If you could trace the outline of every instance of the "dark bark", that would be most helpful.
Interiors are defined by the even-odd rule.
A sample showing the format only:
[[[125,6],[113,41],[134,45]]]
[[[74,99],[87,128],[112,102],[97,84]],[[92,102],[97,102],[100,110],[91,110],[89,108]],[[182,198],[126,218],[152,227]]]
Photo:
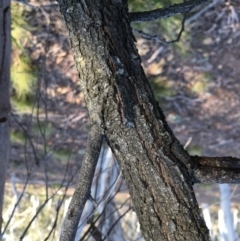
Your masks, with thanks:
[[[9,156],[9,148],[10,144],[9,135],[9,128],[10,122],[9,118],[10,106],[9,92],[10,74],[10,61],[11,51],[10,18],[10,0],[0,0],[0,232],[2,225],[2,212],[4,196],[4,189],[6,174],[7,167]]]
[[[240,159],[233,157],[205,157],[193,156],[192,159],[192,164],[194,180],[193,179],[194,183],[240,183]]]
[[[179,143],[166,123],[165,117],[154,98],[151,89],[141,66],[141,60],[135,47],[127,12],[127,3],[120,0],[78,0],[73,1],[59,0],[60,10],[64,18],[69,35],[70,42],[74,55],[91,121],[98,124],[104,132],[107,141],[118,161],[129,189],[141,226],[142,232],[146,240],[199,240],[203,241],[209,240],[209,234],[197,203],[192,186],[192,176],[190,170],[190,163],[191,159]]]
[[[140,22],[151,21],[159,19],[171,17],[171,16],[179,14],[187,13],[189,12],[196,7],[207,2],[209,2],[212,0],[192,0],[177,4],[176,4],[166,7],[160,9],[150,10],[151,11],[137,12],[129,13],[129,18],[131,22]]]

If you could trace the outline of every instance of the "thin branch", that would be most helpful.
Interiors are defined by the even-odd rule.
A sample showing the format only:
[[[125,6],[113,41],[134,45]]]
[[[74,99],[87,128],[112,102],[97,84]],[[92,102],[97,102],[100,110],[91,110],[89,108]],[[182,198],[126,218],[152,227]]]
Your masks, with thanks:
[[[89,240],[89,238],[91,235],[91,233],[93,225],[95,226],[95,225],[100,218],[103,214],[102,213],[98,216],[97,217],[97,218],[90,223],[90,225],[87,230],[82,237],[81,237],[79,241]],[[106,207],[105,205],[104,210]],[[88,237],[87,238],[87,239],[84,238]]]
[[[100,154],[101,154],[100,160],[101,162],[99,163],[101,163],[99,171],[99,175],[98,177],[100,176],[103,170],[102,166],[104,161],[106,161],[104,158],[105,154],[107,150],[106,148],[102,148],[102,150]],[[97,197],[98,189],[100,178],[98,178],[96,179],[95,188],[96,186],[94,195],[95,199]],[[98,207],[98,204],[97,205]]]
[[[107,234],[103,240],[107,240],[106,239],[109,235],[118,222],[131,210],[132,210],[132,207],[129,207],[123,214],[118,217],[118,218],[113,224],[110,229],[109,229]]]
[[[183,31],[184,33],[185,22],[187,14],[185,12],[183,19],[182,20],[182,24],[180,32],[178,34],[177,38],[174,40],[167,42],[170,43],[179,42],[179,41],[181,38]]]
[[[133,32],[136,32],[137,33],[144,39],[152,41],[159,43],[167,44],[167,41],[165,39],[161,39],[159,36],[155,35],[151,35],[144,32],[140,30],[133,28],[132,27]]]
[[[62,180],[60,187],[49,197],[50,196],[46,196],[44,203],[39,207],[35,214],[32,218],[31,220],[26,227],[20,238],[20,240],[23,240],[28,231],[32,224],[38,216],[40,213],[45,207],[48,202],[56,196],[56,195],[63,186],[65,182],[69,166],[69,158],[68,160],[67,167],[66,167],[63,179]],[[67,182],[67,184],[65,188],[64,197],[66,196],[67,189],[68,189],[72,181],[77,173],[77,170],[70,178]],[[58,217],[58,214],[57,215]],[[51,235],[51,232],[50,233]]]
[[[70,178],[68,181],[64,191],[64,193],[60,200],[59,201],[56,210],[56,214],[55,219],[53,223],[52,227],[46,238],[45,237],[44,241],[47,241],[55,230],[57,225],[59,214],[60,208],[61,208],[63,203],[66,198],[68,189],[69,189],[71,183],[78,172],[77,170]],[[65,181],[67,176],[70,163],[70,159],[68,159],[67,166],[65,170],[64,177],[62,181],[61,186],[56,193],[60,190],[61,187],[63,187]]]
[[[60,241],[70,241],[74,240],[79,222],[83,211],[84,206],[90,195],[91,186],[94,175],[95,170],[98,159],[103,141],[103,136],[101,133],[101,128],[95,123],[91,128],[89,134],[88,141],[82,165],[80,172],[80,178],[78,182],[74,193],[66,216],[63,225],[61,232]]]
[[[91,223],[91,231],[92,229],[91,235],[94,239],[96,241],[102,241],[102,232],[98,229],[99,228],[95,226],[95,223]]]
[[[194,0],[190,1],[189,1],[182,3],[173,5],[159,9],[152,10],[148,11],[140,12],[135,12],[129,13],[129,18],[130,22],[142,22],[155,20],[169,17],[173,16],[177,14],[181,14],[190,12],[193,9],[198,6],[207,2],[210,2],[210,0]]]
[[[116,196],[119,191],[119,189],[108,201],[108,202],[103,208],[102,212],[98,215],[96,219],[89,224],[91,224],[88,228],[88,229],[80,239],[79,241],[89,240],[90,235],[91,237],[92,224],[94,224],[95,225],[103,215],[106,211],[107,207],[108,209],[108,204],[112,202]],[[106,219],[106,220],[112,215],[116,212],[118,212],[118,210],[122,209],[126,203],[131,199],[129,198],[127,198],[121,205],[120,207],[116,208],[117,209],[113,211]],[[94,212],[90,215],[93,215],[96,210],[94,210]],[[87,236],[88,234],[88,238]],[[119,187],[120,189],[120,186]]]
[[[193,167],[192,167],[194,183],[240,183],[240,159],[233,157],[206,157],[192,156],[191,158]]]
[[[15,121],[17,123],[24,133],[25,137],[29,140],[30,145],[32,149],[36,164],[37,164],[38,167],[40,162],[38,155],[37,154],[37,152],[35,146],[34,146],[32,138],[29,133],[24,127],[20,121],[18,120],[17,115],[15,115],[12,111],[11,116]]]
[[[182,34],[184,30],[186,17],[186,15],[185,13],[182,21],[181,28],[181,29],[176,39],[169,41],[167,41],[164,39],[159,38],[157,35],[150,35],[140,30],[133,28],[132,27],[133,32],[136,32],[141,35],[141,37],[147,40],[148,40],[161,43],[166,44],[168,44],[178,42],[180,41]]]
[[[122,180],[121,183],[113,196],[112,194],[108,200],[107,199],[107,204],[103,206],[103,209],[99,214],[95,220],[96,221],[93,221],[94,215],[99,208],[99,206],[95,208],[91,214],[78,226],[79,229],[82,225],[86,224],[85,223],[87,219],[87,223],[92,223],[92,222],[96,223],[101,217],[104,213],[108,206],[108,204],[112,202],[112,201],[116,196],[119,192],[122,185]],[[81,241],[83,241],[90,232],[91,230],[91,225],[86,232],[84,234],[80,240]],[[117,210],[123,207],[123,205],[130,199],[127,199]],[[115,182],[112,184],[115,185]],[[100,204],[101,206],[101,202],[102,202],[101,200]],[[87,240],[90,238],[85,239]]]
[[[0,236],[0,239],[1,241],[8,228],[9,224],[10,224],[13,217],[17,208],[18,207],[20,202],[21,202],[23,196],[24,196],[26,188],[30,178],[30,174],[28,174],[27,178],[24,185],[21,193],[16,203],[15,204],[10,216],[5,226],[3,231]]]
[[[56,229],[59,216],[59,214],[60,208],[61,208],[64,201],[65,200],[68,188],[69,188],[70,183],[70,181],[65,189],[64,194],[59,201],[57,206],[56,208],[56,212],[55,219],[53,223],[52,227],[46,238],[45,237],[44,241],[47,241],[50,237],[55,229]]]
[[[51,198],[47,198],[49,199],[46,199],[42,205],[40,206],[35,214],[32,218],[30,222],[29,222],[24,231],[20,237],[19,239],[20,241],[24,240],[24,238],[32,224],[38,216],[39,214],[44,208],[48,202]]]
[[[106,203],[109,198],[113,193],[116,186],[117,185],[120,178],[122,174],[122,172],[120,171],[117,177],[117,178],[110,188],[107,194],[107,196],[102,199],[98,207],[96,208],[98,209]],[[120,184],[119,188],[121,186]]]
[[[103,211],[98,215],[96,219],[91,221],[90,224],[90,225],[84,234],[80,239],[79,241],[81,241],[88,240],[91,235],[92,227],[93,227],[92,224],[95,226],[95,225],[99,219],[100,219],[103,214],[103,213],[107,207],[105,204]],[[110,201],[114,198],[113,196]],[[91,213],[90,219],[91,217],[92,216],[93,216]],[[84,238],[88,237],[87,238],[87,239]]]
[[[186,20],[186,25],[191,24],[191,22],[195,21],[198,17],[202,16],[206,11],[215,5],[220,1],[218,0],[214,0],[213,2],[209,4],[199,11],[198,11],[192,16]]]
[[[31,220],[26,227],[24,231],[20,237],[19,241],[23,240],[28,231],[32,224],[36,219],[40,213],[45,207],[48,202],[54,197],[55,197],[58,192],[62,187],[64,182],[65,182],[65,175],[60,186],[50,197],[48,195],[42,205],[39,207],[35,214],[32,218]],[[73,179],[75,175],[75,173],[69,180],[66,187],[65,188],[65,193],[66,193],[66,191],[70,185],[70,184]],[[65,195],[67,194],[65,194],[63,194]]]
[[[230,201],[232,198],[239,197],[240,195],[240,194],[234,195],[236,190],[238,186],[237,183],[234,187],[233,191],[232,191],[231,195],[224,198],[221,198],[220,201],[215,202],[204,206],[204,207],[201,208],[204,209],[217,205],[219,205],[221,201],[224,201],[229,199]]]

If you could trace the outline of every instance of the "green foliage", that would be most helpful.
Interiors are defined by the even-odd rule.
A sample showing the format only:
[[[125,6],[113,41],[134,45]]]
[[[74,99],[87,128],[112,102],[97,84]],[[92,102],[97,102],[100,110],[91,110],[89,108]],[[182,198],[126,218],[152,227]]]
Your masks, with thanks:
[[[25,61],[23,57],[22,59],[21,56],[17,56],[19,57],[15,57],[11,67],[11,73],[12,87],[14,88],[17,99],[25,100],[27,96],[31,94],[34,85],[36,81],[36,75],[33,71],[33,69],[29,64],[29,60]]]
[[[193,82],[193,83],[190,88],[191,92],[195,93],[193,94],[197,94],[199,95],[207,91],[208,88],[211,80],[212,78],[210,74],[205,72],[200,73],[196,74],[195,78]]]
[[[151,35],[157,35],[161,38],[167,41],[171,41],[177,39],[177,38],[182,26],[183,15],[177,15],[172,17],[148,22],[140,23],[136,23],[132,24],[134,28],[136,28],[142,31]],[[129,8],[131,12],[142,11],[146,11],[164,7],[183,2],[184,1],[178,0],[170,0],[156,1],[158,0],[147,1],[139,0],[141,1],[133,0],[129,0]],[[172,44],[172,48],[176,50],[178,54],[184,57],[188,56],[190,54],[189,49],[189,41],[190,36],[187,31],[185,25],[185,30],[182,34],[180,41]]]
[[[188,148],[187,146],[187,151],[188,151],[190,155],[194,156],[195,155],[201,156],[202,154],[202,147],[198,146],[189,146]]]
[[[167,77],[158,76],[156,77],[150,77],[149,80],[150,83],[155,97],[158,100],[160,100],[165,97],[170,97],[176,94],[176,92],[174,88],[174,81],[172,81],[166,78]]]
[[[128,0],[129,7],[130,11],[134,12],[139,11],[146,11],[151,10],[168,6],[170,6],[170,5],[182,2],[181,0],[160,0],[162,1],[156,0],[147,1],[145,0]]]
[[[11,77],[13,92],[13,97],[19,101],[26,101],[27,97],[32,95],[32,91],[35,85],[36,85],[37,75],[38,74],[36,69],[31,63],[30,57],[25,48],[27,43],[31,37],[31,31],[34,30],[23,16],[27,6],[16,3],[12,3],[11,6],[12,23],[11,27],[12,45],[12,56],[11,73]]]
[[[33,111],[33,100],[32,96],[26,96],[26,98],[24,99],[20,99],[16,96],[12,96],[11,99],[12,107],[13,105],[14,109],[19,113],[17,114],[24,114],[22,113],[29,114],[33,114],[31,113],[35,114],[37,110],[35,108]]]
[[[11,130],[10,137],[11,143],[22,143],[20,144],[24,143],[25,139],[25,137],[23,133],[16,130]]]
[[[52,123],[48,122],[47,122],[42,121],[38,123],[34,123],[33,128],[33,132],[34,130],[35,134],[41,135],[41,131],[43,134],[44,132],[45,138],[49,138],[52,133],[53,133],[54,129],[52,125]]]
[[[160,8],[164,6],[164,3],[168,3],[172,1],[167,0],[161,1],[162,2],[155,0],[150,1],[140,0],[129,0],[128,2],[129,6],[129,10],[132,12],[143,11],[152,10],[158,8]]]
[[[205,92],[206,88],[207,90],[208,85],[207,81],[201,80],[203,81],[197,81],[193,84],[191,89],[193,93],[201,94],[201,93]]]
[[[70,150],[66,149],[61,149],[57,150],[56,153],[55,151],[53,155],[55,156],[53,157],[59,160],[63,163],[67,163],[70,157],[72,152]]]

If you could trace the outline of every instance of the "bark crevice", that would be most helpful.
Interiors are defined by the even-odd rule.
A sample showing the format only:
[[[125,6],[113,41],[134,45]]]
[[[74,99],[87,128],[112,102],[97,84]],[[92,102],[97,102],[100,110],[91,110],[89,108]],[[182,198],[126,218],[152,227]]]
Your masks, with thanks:
[[[80,75],[80,79],[91,121],[102,128],[107,141],[117,159],[128,187],[137,214],[141,225],[142,232],[146,240],[178,241],[186,240],[205,241],[210,239],[208,231],[200,212],[194,193],[192,185],[192,177],[189,171],[189,155],[178,142],[167,123],[164,115],[154,98],[151,88],[141,66],[141,61],[135,46],[128,15],[127,2],[123,0],[116,5],[116,1],[104,0],[80,0],[84,7],[77,4],[78,0],[71,1],[74,7],[67,11],[64,6],[69,6],[68,0],[59,0],[60,9],[65,19],[66,26],[69,32],[70,42],[78,71]],[[97,27],[92,22],[99,23]]]

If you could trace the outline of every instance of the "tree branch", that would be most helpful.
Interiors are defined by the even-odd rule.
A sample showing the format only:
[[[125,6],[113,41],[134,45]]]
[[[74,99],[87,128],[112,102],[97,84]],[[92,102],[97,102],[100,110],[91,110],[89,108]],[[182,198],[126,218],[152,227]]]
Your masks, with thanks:
[[[184,14],[184,17],[183,17],[181,29],[176,39],[169,41],[164,40],[166,39],[161,39],[156,35],[153,36],[146,33],[140,30],[133,28],[132,27],[133,32],[136,32],[141,35],[141,37],[147,40],[158,42],[165,44],[173,43],[181,41],[180,40],[185,27],[186,14]]]
[[[152,10],[148,11],[140,12],[135,12],[129,13],[129,16],[130,22],[142,22],[155,20],[163,18],[167,18],[177,14],[181,14],[189,12],[194,8],[198,6],[207,2],[210,2],[210,0],[190,0],[192,1],[183,2],[185,3],[176,4],[166,7],[159,9]]]
[[[74,240],[77,229],[82,213],[84,206],[90,195],[90,191],[93,178],[97,162],[100,152],[103,140],[103,136],[101,133],[101,128],[95,123],[91,128],[89,135],[86,149],[80,172],[80,177],[76,189],[74,193],[66,216],[62,227],[60,241],[70,241]]]
[[[193,172],[194,182],[197,183],[240,183],[240,159],[233,157],[206,157],[192,156],[191,159],[192,159],[193,167]]]

